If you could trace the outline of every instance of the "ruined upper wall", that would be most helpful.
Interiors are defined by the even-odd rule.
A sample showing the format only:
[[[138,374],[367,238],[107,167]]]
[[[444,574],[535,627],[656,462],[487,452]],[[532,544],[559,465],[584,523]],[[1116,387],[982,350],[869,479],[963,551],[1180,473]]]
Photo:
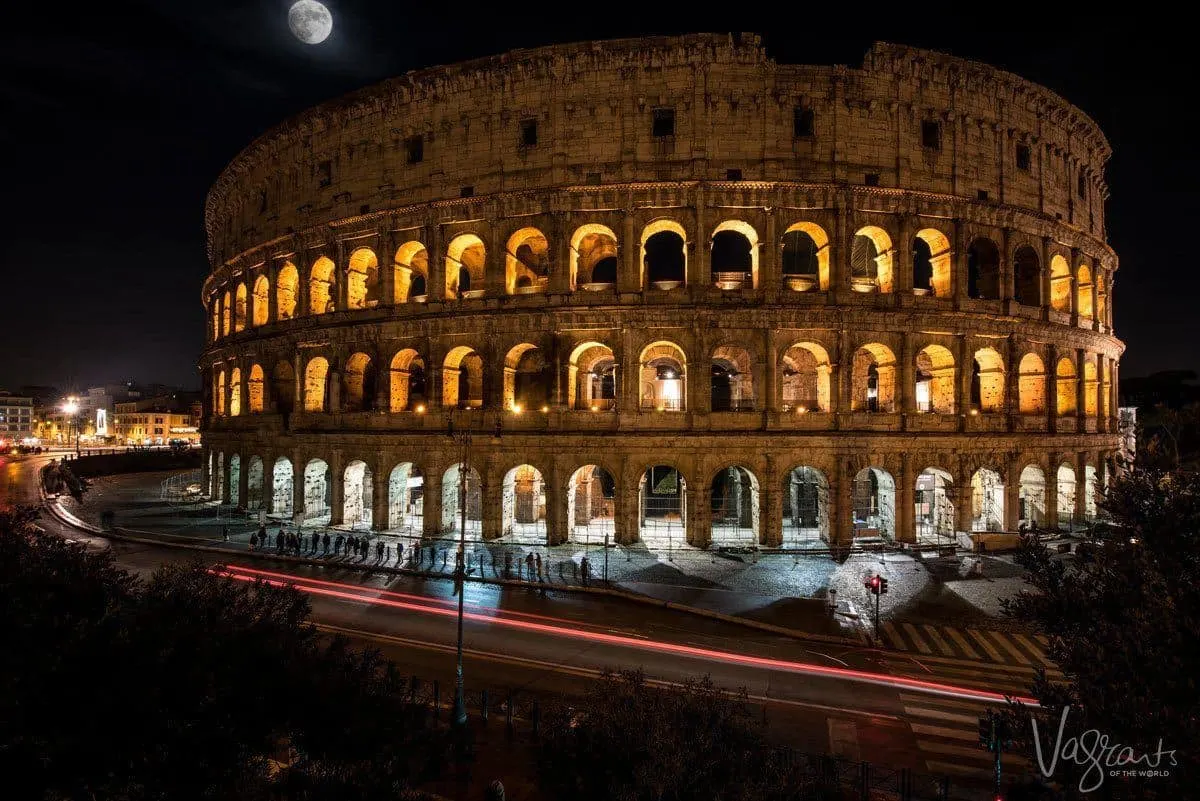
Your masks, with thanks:
[[[442,199],[567,185],[660,181],[731,180],[878,185],[976,199],[1031,209],[1103,240],[1104,165],[1111,149],[1093,120],[1051,92],[1002,70],[939,53],[880,43],[870,49],[862,67],[782,65],[769,59],[757,36],[700,34],[551,46],[410,73],[311,109],[260,137],[224,170],[206,200],[210,263],[214,266],[259,243],[345,218]],[[674,111],[673,134],[655,136],[655,112]],[[521,123],[536,122],[536,144],[526,144]],[[797,125],[798,109],[811,111],[811,133]],[[411,147],[419,140],[422,159],[413,161]],[[928,146],[934,123],[938,147]]]

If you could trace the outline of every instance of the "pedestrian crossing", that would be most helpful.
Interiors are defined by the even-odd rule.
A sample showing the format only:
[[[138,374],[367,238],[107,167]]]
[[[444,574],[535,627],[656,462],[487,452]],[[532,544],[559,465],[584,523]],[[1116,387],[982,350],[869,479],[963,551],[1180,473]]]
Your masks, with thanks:
[[[967,628],[913,623],[905,621],[888,621],[881,624],[880,633],[884,644],[893,649],[912,653],[918,660],[922,656],[955,658],[1031,668],[1054,668],[1046,653],[1047,640],[1044,636],[977,628]]]
[[[994,769],[994,755],[979,744],[978,720],[990,706],[979,702],[912,693],[900,692],[900,701],[914,736],[917,749],[927,772],[954,778],[988,780],[992,778]],[[1031,763],[1025,756],[1005,752],[1002,756],[1002,766],[1006,774],[1025,775],[1031,770]]]

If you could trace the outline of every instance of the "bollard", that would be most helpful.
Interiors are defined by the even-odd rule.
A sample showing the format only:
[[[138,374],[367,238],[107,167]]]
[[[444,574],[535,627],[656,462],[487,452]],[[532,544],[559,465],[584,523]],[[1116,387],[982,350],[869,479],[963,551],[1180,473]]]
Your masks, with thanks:
[[[434,719],[436,723],[439,720],[440,712],[440,684],[439,680],[434,680],[433,685],[433,703]]]
[[[481,703],[481,718],[482,722],[486,727],[488,720],[489,707],[488,700],[488,692],[485,688],[482,692]]]

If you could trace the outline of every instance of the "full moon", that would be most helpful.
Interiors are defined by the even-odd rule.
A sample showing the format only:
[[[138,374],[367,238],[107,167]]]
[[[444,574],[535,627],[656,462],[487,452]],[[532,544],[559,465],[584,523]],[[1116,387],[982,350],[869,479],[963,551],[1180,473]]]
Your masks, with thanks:
[[[294,35],[301,41],[308,44],[318,44],[324,41],[330,35],[333,25],[332,15],[326,6],[315,0],[299,0],[290,7],[288,15],[289,26]]]

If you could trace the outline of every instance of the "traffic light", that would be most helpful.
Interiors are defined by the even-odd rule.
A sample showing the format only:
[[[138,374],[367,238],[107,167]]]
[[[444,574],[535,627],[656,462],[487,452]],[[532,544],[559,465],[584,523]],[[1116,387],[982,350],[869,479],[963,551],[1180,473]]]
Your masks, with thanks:
[[[888,585],[888,579],[886,578],[876,576],[876,578],[879,583],[879,594],[886,594]]]
[[[864,585],[868,592],[875,595],[880,595],[881,577],[877,575],[875,576],[869,577],[865,580]]]

